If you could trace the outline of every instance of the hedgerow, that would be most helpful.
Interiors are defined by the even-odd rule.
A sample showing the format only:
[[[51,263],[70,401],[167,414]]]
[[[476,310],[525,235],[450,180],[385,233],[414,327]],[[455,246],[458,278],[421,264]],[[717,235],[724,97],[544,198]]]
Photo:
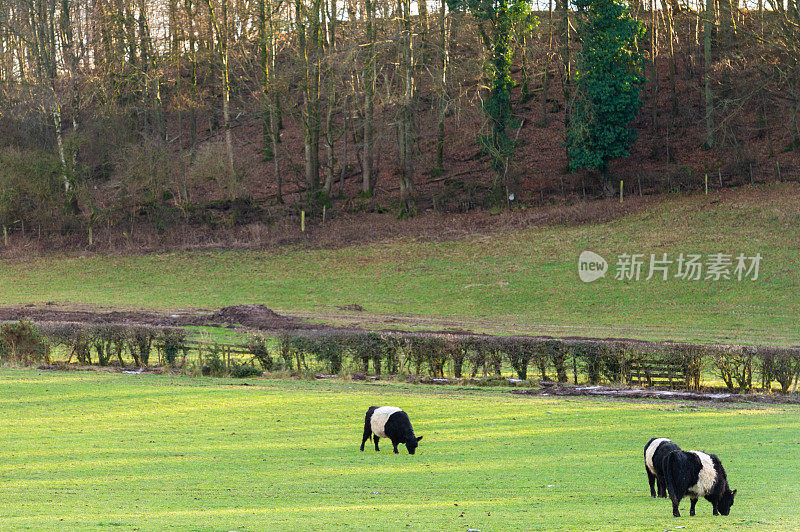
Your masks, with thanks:
[[[796,387],[800,369],[800,349],[761,346],[712,345],[624,340],[562,339],[519,336],[501,336],[395,332],[326,330],[286,332],[274,337],[259,334],[251,335],[245,345],[236,346],[251,369],[237,368],[236,374],[253,374],[276,370],[305,375],[321,370],[333,374],[409,375],[418,379],[501,379],[511,371],[520,381],[534,378],[544,381],[554,379],[561,383],[572,382],[661,385],[700,389],[702,372],[713,372],[731,392],[746,393],[752,391],[756,382],[762,390],[769,390],[775,382],[784,394]],[[229,375],[241,360],[233,363],[222,355],[222,346],[190,344],[184,329],[109,325],[47,325],[38,327],[26,321],[0,326],[0,358],[26,364],[48,362],[50,350],[58,348],[67,357],[67,363],[147,366],[151,361],[151,350],[157,350],[160,363],[173,368],[183,366],[190,350],[199,351],[201,368],[213,375]]]

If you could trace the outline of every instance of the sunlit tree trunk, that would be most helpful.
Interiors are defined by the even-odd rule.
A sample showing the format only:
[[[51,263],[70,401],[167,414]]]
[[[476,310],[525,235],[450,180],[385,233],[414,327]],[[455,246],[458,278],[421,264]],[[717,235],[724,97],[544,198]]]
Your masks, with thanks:
[[[415,77],[414,68],[414,54],[411,21],[410,0],[398,0],[398,13],[400,44],[400,67],[399,72],[402,79],[402,93],[400,115],[398,122],[398,144],[400,183],[401,207],[401,215],[414,215],[414,150],[416,134],[414,124]]]
[[[374,111],[376,76],[377,76],[376,53],[375,0],[365,0],[366,31],[367,49],[364,80],[364,96],[365,100],[363,132],[363,158],[362,181],[362,193],[371,194],[373,185],[375,180],[374,155]]]
[[[705,15],[704,44],[704,82],[705,106],[706,146],[710,148],[714,147],[714,121],[713,110],[714,104],[711,86],[711,61],[712,59],[711,36],[713,28],[714,10],[714,0],[707,0]]]
[[[303,110],[303,124],[305,167],[305,177],[307,193],[313,195],[319,187],[319,143],[321,126],[319,107],[320,81],[319,54],[321,34],[321,16],[322,0],[313,0],[310,5],[304,7],[301,0],[296,1],[296,21],[298,41],[304,69],[303,90],[304,105]]]
[[[445,134],[445,122],[448,106],[448,95],[447,90],[449,58],[449,21],[447,15],[447,5],[446,0],[441,0],[439,12],[439,38],[440,56],[439,97],[439,103],[437,127],[437,144],[435,173],[440,173],[444,171],[444,166],[443,162],[444,156]]]
[[[571,90],[571,80],[572,76],[571,69],[570,34],[569,9],[568,0],[557,0],[560,22],[559,36],[560,42],[561,67],[561,74],[564,104],[564,123],[565,131],[569,131],[570,125],[572,99]],[[567,161],[569,164],[569,151],[566,147]]]
[[[221,9],[222,24],[219,23],[211,0],[207,0],[211,21],[215,31],[219,45],[218,50],[222,65],[223,112],[223,125],[224,129],[228,168],[229,174],[232,179],[236,177],[230,119],[230,97],[229,56],[228,37],[229,33],[228,22],[228,0],[221,0],[220,11]]]

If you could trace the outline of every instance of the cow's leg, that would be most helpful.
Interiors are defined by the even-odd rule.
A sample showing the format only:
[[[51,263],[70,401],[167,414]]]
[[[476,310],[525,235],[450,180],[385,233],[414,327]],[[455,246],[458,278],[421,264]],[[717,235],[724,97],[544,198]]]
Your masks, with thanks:
[[[370,424],[369,423],[365,423],[365,424],[361,445],[359,450],[364,451],[365,444],[366,442],[369,438],[372,433],[371,432]]]
[[[398,447],[399,442],[395,441],[397,440],[392,440],[393,450],[394,454],[399,454]]]
[[[719,513],[717,505],[718,504],[714,501],[712,501],[713,509],[713,515],[717,516]]]
[[[373,439],[375,448],[375,451],[379,451],[379,448],[378,443],[380,438],[376,435],[373,435]]]
[[[655,488],[656,476],[651,473],[649,469],[648,470],[646,466],[646,472],[648,476],[648,478],[650,489],[651,496],[652,498],[656,498],[656,492]],[[660,488],[661,486],[659,482],[659,484],[659,494],[660,492]]]
[[[691,498],[690,501],[691,501],[690,510],[690,516],[695,516],[695,507],[698,499],[696,498]]]
[[[673,516],[676,517],[680,517],[679,507],[680,499],[674,496],[671,496],[672,503],[673,509]]]
[[[658,497],[663,498],[668,498],[667,491],[667,487],[666,480],[664,476],[657,477],[658,483]]]

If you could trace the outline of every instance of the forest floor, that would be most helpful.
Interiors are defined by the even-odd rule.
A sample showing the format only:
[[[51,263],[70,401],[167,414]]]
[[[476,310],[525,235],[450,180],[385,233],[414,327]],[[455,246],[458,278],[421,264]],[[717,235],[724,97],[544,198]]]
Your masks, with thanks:
[[[184,376],[0,369],[0,484],[0,510],[7,528],[61,529],[194,530],[400,530],[678,530],[795,530],[800,514],[797,498],[800,482],[795,466],[800,457],[798,407],[791,405],[729,404],[710,406],[693,403],[513,395],[501,390],[342,381],[192,378]],[[729,517],[712,516],[710,503],[699,501],[696,517],[688,517],[689,499],[683,499],[681,518],[673,518],[668,499],[650,499],[641,450],[651,436],[668,436],[685,448],[703,449],[719,456],[738,495]],[[408,455],[402,444],[398,456],[384,440],[378,454],[369,446],[359,453],[365,409],[372,404],[394,404],[409,412],[416,434],[424,437],[415,455]]]
[[[348,326],[371,329],[462,330],[485,333],[632,338],[658,340],[797,345],[800,334],[800,278],[796,268],[800,246],[800,192],[795,185],[786,183],[729,190],[709,195],[673,196],[644,200],[630,210],[614,212],[597,222],[535,221],[544,212],[533,209],[515,214],[529,220],[516,226],[500,223],[479,229],[458,226],[458,217],[429,215],[416,238],[413,231],[361,244],[316,241],[256,250],[219,250],[137,254],[38,254],[0,262],[0,316],[9,319],[59,311],[88,313],[80,321],[108,320],[97,313],[109,313],[125,322],[125,312],[140,312],[142,323],[197,324],[216,314],[221,323],[240,323],[255,319],[254,328]],[[665,252],[674,262],[680,254],[762,256],[758,279],[688,280],[674,277],[678,267],[673,263],[667,281],[659,275],[646,281],[650,255],[660,258]],[[578,256],[587,249],[608,260],[608,275],[590,284],[578,279]],[[644,255],[641,279],[615,280],[615,263],[622,253]],[[255,316],[220,315],[220,306],[265,305]],[[448,229],[437,237],[435,225]]]

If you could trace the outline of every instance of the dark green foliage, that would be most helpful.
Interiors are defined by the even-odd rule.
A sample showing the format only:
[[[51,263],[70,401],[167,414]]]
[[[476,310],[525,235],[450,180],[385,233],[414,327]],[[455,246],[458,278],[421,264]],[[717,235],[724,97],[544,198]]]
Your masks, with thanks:
[[[516,85],[511,76],[514,51],[513,40],[515,36],[515,25],[522,22],[524,27],[532,29],[539,21],[531,14],[529,2],[523,0],[447,0],[451,10],[468,12],[478,20],[480,34],[484,45],[491,55],[486,67],[489,89],[489,94],[483,105],[484,111],[490,122],[490,133],[479,138],[479,143],[484,152],[488,154],[497,177],[504,172],[507,159],[514,153],[514,143],[507,130],[515,125],[511,104],[511,89]]]
[[[60,161],[53,155],[34,150],[26,151],[14,148],[0,148],[0,226],[10,226],[21,221],[31,226],[35,223],[44,224],[56,227],[63,226],[65,210],[64,183]]]
[[[26,321],[21,321],[14,323],[7,323],[0,325],[0,358],[29,366],[37,363],[49,362],[49,348],[46,339],[32,322]]]
[[[604,343],[601,350],[600,371],[604,378],[609,382],[619,384],[624,382],[626,377],[626,372],[629,353],[624,344],[620,342],[610,342]]]
[[[244,378],[260,376],[262,375],[262,371],[250,364],[242,364],[236,363],[232,365],[230,372],[230,376],[236,378]]]
[[[247,343],[247,347],[249,351],[260,364],[265,371],[272,371],[274,366],[274,362],[267,346],[267,340],[264,336],[256,335],[249,338]]]
[[[342,370],[343,366],[344,354],[347,348],[345,343],[346,337],[334,333],[330,334],[323,334],[307,337],[298,337],[295,343],[295,348],[299,351],[313,355],[320,361],[324,361],[327,365],[327,369],[333,374],[339,374]]]
[[[482,375],[487,376],[487,363],[489,359],[490,352],[490,348],[485,338],[478,337],[476,338],[470,338],[468,342],[467,353],[466,358],[471,368],[470,377],[474,379],[477,375],[479,370],[482,370]]]
[[[705,363],[715,369],[730,390],[745,393],[752,390],[753,374],[760,375],[763,389],[769,390],[773,382],[779,382],[782,392],[787,393],[800,372],[800,349],[790,348],[643,342],[624,340],[565,340],[519,336],[503,337],[422,333],[385,333],[338,331],[322,331],[317,333],[285,334],[278,337],[279,353],[287,368],[293,368],[298,376],[314,377],[305,360],[325,364],[331,373],[340,373],[348,366],[368,372],[371,360],[375,374],[413,372],[415,381],[421,380],[424,372],[434,378],[453,376],[463,379],[464,363],[470,370],[465,382],[488,381],[505,384],[509,367],[521,380],[528,380],[528,367],[536,366],[543,380],[547,380],[547,372],[552,369],[560,382],[568,382],[568,368],[573,367],[576,384],[579,374],[590,383],[632,384],[682,386],[688,389],[699,389],[701,373]],[[86,327],[72,324],[42,326],[41,331],[27,322],[0,325],[0,358],[27,363],[45,361],[50,348],[58,346],[81,364],[92,364],[92,349],[98,355],[97,364],[108,365],[114,357],[122,364],[123,348],[127,346],[137,364],[142,362],[148,339],[154,340],[166,364],[175,366],[180,356],[187,357],[186,330],[98,325]],[[275,362],[269,352],[267,336],[250,337],[246,349],[254,358],[247,364],[230,363],[226,358],[227,346],[216,343],[199,347],[203,375],[224,376],[257,376],[263,371],[253,366],[256,359],[264,370],[275,369]]]
[[[720,376],[730,391],[738,391],[741,393],[746,393],[750,391],[752,387],[752,381],[753,363],[756,349],[748,347],[726,346],[721,346],[714,349],[714,364],[718,371]]]
[[[630,127],[631,122],[635,119],[641,106],[640,89],[645,80],[642,74],[643,57],[637,50],[636,41],[645,35],[645,26],[632,18],[622,0],[576,0],[574,3],[578,13],[578,36],[581,46],[576,58],[575,95],[570,126],[567,137],[571,170],[582,168],[599,170],[606,180],[609,161],[615,158],[628,156],[630,147],[636,137],[636,131]]]
[[[81,364],[92,365],[91,350],[91,336],[87,330],[78,330],[74,337],[73,346],[69,360],[74,356],[80,365]]]
[[[696,390],[700,388],[700,380],[705,352],[704,346],[688,344],[669,344],[659,351],[659,356],[661,360],[677,364],[681,369],[685,376],[685,388]]]
[[[129,343],[129,350],[136,366],[143,367],[148,365],[150,354],[152,350],[152,344],[156,336],[155,330],[145,327],[136,327],[130,332]]]
[[[766,390],[770,389],[773,381],[779,382],[782,394],[788,392],[794,380],[800,373],[800,350],[793,348],[788,348],[790,349],[761,346],[755,349],[756,357],[759,362],[760,372],[762,379],[762,387]]]
[[[431,353],[429,342],[429,338],[421,337],[412,337],[408,339],[409,348],[408,353],[409,355],[407,359],[412,365],[416,375],[420,375],[422,372],[422,367]]]
[[[466,340],[450,340],[451,357],[453,364],[453,375],[457,378],[462,378],[462,372],[463,364],[468,352],[469,346],[469,342]]]
[[[127,337],[127,329],[121,326],[109,325],[99,325],[89,329],[89,334],[97,356],[99,366],[107,366],[112,358],[116,356],[120,365],[124,365],[122,356]]]
[[[365,374],[369,373],[369,362],[372,361],[376,376],[380,376],[382,369],[382,359],[384,358],[387,348],[387,343],[379,334],[371,332],[366,333],[355,333],[348,338],[347,345],[355,361],[360,362],[362,370]]]
[[[165,363],[171,366],[175,365],[179,355],[185,355],[188,349],[186,342],[187,333],[184,329],[171,328],[169,329],[164,329],[161,333],[158,340],[158,347],[164,359]]]
[[[389,335],[384,338],[387,350],[385,356],[387,367],[386,369],[389,373],[396,374],[401,372],[402,355],[408,347],[408,339],[399,335]]]
[[[306,353],[310,353],[309,339],[303,336],[295,336],[287,334],[283,335],[279,338],[280,352],[281,356],[284,360],[285,364],[288,369],[295,369],[298,373],[302,370],[307,368],[305,357]]]
[[[203,369],[203,374],[215,377],[226,377],[229,373],[228,368],[225,361],[224,350],[223,346],[217,343],[214,343],[207,347],[208,351],[205,357],[205,365]]]
[[[762,359],[769,355],[772,362],[771,377],[780,384],[782,393],[787,393],[792,385],[792,381],[800,374],[800,353],[796,348],[790,351],[784,350],[777,350],[773,348],[762,348],[760,352]]]
[[[582,366],[583,371],[586,375],[590,384],[595,385],[600,382],[601,374],[601,362],[603,350],[602,343],[595,341],[581,341],[568,344],[568,347],[572,356],[580,361]]]
[[[418,336],[410,338],[410,356],[415,368],[415,373],[420,375],[423,365],[427,365],[429,370],[429,375],[434,378],[440,377],[444,377],[444,370],[450,354],[450,349],[445,339],[437,336]]]
[[[556,371],[558,382],[564,383],[568,380],[565,363],[566,359],[566,347],[563,342],[556,340],[546,340],[539,345],[539,351],[541,354],[540,360],[544,363],[549,359],[552,363]]]
[[[511,366],[516,372],[519,379],[527,380],[527,371],[528,365],[533,356],[534,346],[527,342],[522,342],[509,340],[504,342],[503,350]]]

